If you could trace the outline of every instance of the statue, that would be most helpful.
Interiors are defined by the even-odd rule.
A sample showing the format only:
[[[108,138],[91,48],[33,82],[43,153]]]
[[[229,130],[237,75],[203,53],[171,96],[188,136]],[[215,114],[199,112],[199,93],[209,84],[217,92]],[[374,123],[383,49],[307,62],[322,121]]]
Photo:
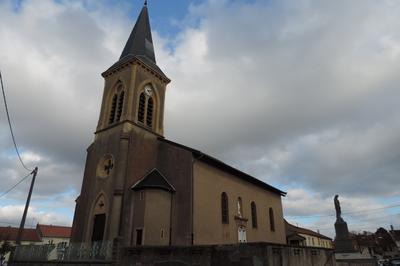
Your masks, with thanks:
[[[336,234],[335,239],[335,252],[338,253],[351,253],[355,252],[355,250],[352,242],[349,237],[349,233],[347,224],[343,219],[341,216],[342,212],[341,213],[341,208],[339,200],[339,195],[335,195],[334,198],[334,204],[336,212],[336,217],[337,217],[336,221],[334,225]]]
[[[334,198],[334,202],[336,213],[336,215],[337,219],[341,219],[341,210],[340,203],[338,199],[339,196],[337,195],[336,194]]]

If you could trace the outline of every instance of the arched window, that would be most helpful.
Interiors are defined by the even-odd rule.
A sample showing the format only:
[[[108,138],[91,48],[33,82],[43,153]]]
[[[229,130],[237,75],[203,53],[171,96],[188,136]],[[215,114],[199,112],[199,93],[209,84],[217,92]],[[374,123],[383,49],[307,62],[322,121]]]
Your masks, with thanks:
[[[141,92],[139,100],[138,117],[139,122],[143,123],[144,121],[145,110],[145,106],[146,100],[145,95],[146,94],[142,93]]]
[[[138,115],[138,122],[139,122],[149,127],[152,127],[154,122],[154,118],[155,110],[156,107],[155,100],[153,97],[154,93],[153,88],[151,84],[147,84],[144,88],[144,91],[140,94],[139,98]]]
[[[272,208],[269,208],[269,215],[270,225],[270,229],[271,231],[275,231],[275,224],[274,217],[274,213]]]
[[[152,127],[153,113],[153,107],[154,109],[153,101],[152,97],[149,97],[148,100],[147,107],[146,122],[147,126]]]
[[[256,205],[254,201],[252,202],[251,203],[251,212],[252,222],[252,226],[253,228],[257,228],[257,214]]]
[[[222,223],[225,224],[229,224],[229,212],[228,197],[226,193],[224,191],[221,195],[221,209]]]
[[[241,197],[238,197],[237,207],[238,217],[243,217],[243,208],[242,201]]]
[[[124,102],[124,91],[121,91],[119,97],[118,103],[117,114],[116,121],[120,121],[121,116],[122,114]]]
[[[109,124],[112,124],[114,121],[116,110],[117,102],[117,98],[118,98],[117,94],[114,94],[113,98],[112,99],[111,109],[110,111]]]

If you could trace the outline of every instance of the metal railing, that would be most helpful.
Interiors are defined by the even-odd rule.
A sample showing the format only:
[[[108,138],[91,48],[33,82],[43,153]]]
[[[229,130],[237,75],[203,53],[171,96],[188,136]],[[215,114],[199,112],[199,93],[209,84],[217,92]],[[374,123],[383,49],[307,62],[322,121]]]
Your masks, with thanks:
[[[13,259],[15,261],[77,261],[106,260],[112,260],[113,252],[113,241],[99,241],[101,242],[83,243],[61,243],[57,245],[52,244],[40,245],[23,245],[16,247]]]

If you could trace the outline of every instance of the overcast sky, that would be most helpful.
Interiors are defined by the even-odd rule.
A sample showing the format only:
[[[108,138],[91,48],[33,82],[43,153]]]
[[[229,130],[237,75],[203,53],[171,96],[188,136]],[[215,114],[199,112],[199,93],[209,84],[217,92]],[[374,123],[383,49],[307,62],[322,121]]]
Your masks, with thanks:
[[[289,193],[283,203],[286,218],[291,222],[317,230],[332,237],[334,218],[333,196],[339,193],[343,212],[351,230],[375,231],[378,226],[400,228],[400,208],[384,208],[400,204],[400,88],[400,2],[380,0],[327,1],[293,0],[219,0],[175,1],[151,0],[149,6],[157,63],[172,80],[167,91],[165,121],[165,138],[199,149]],[[81,186],[86,150],[92,141],[98,118],[104,80],[99,74],[117,61],[144,1],[0,0],[0,63],[17,140],[27,165],[40,167],[27,224],[46,223],[71,225],[74,207]],[[0,193],[13,185],[26,174],[16,158],[2,105],[0,136]],[[15,225],[19,223],[29,184],[28,180],[0,199],[0,225]]]

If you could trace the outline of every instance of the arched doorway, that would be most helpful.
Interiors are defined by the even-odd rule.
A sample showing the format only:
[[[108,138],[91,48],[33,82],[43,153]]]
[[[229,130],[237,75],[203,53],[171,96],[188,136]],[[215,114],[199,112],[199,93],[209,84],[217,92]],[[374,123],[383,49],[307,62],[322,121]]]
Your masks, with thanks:
[[[106,220],[106,209],[107,211],[106,204],[106,200],[103,194],[101,194],[96,201],[93,211],[92,233],[91,238],[91,242],[101,242],[104,240],[104,236]]]

